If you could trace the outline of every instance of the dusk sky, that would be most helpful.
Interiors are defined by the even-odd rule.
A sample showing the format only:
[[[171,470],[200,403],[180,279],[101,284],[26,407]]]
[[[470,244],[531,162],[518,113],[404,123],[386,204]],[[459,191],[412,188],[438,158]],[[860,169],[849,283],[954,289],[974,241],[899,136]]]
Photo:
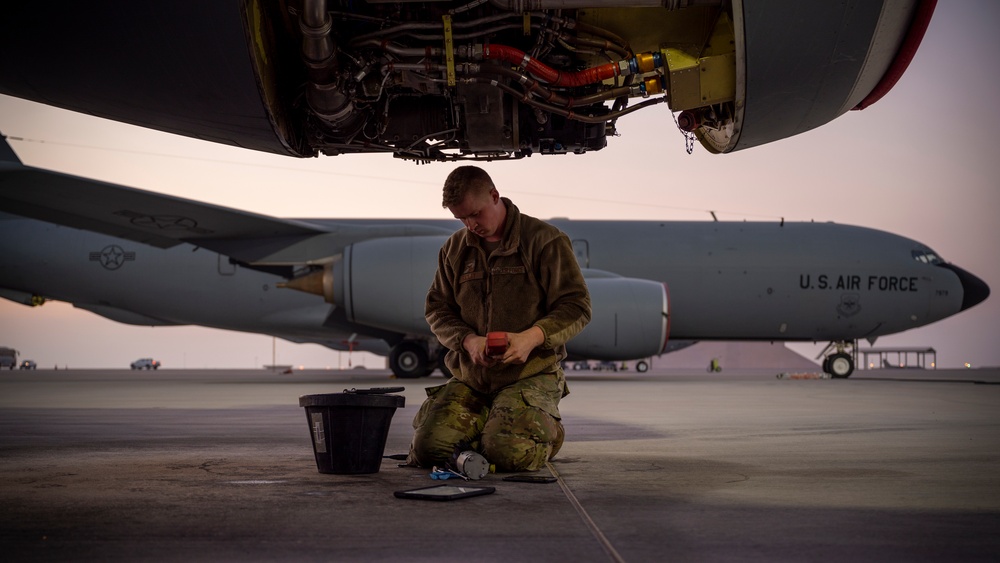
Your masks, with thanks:
[[[711,210],[722,220],[775,221],[830,221],[885,230],[923,242],[947,260],[984,279],[994,293],[985,303],[936,324],[878,339],[876,347],[931,346],[937,350],[938,367],[1000,366],[1000,143],[1000,113],[995,106],[1000,84],[996,61],[1000,56],[1000,4],[992,0],[954,0],[939,2],[924,41],[905,75],[888,95],[868,110],[851,112],[818,129],[782,141],[728,155],[710,155],[699,144],[690,156],[664,104],[619,119],[620,137],[609,139],[607,149],[585,155],[537,156],[519,161],[484,164],[505,196],[511,197],[524,212],[540,218],[667,220],[711,220]],[[450,213],[440,207],[440,185],[455,164],[416,165],[384,155],[353,155],[302,160],[242,150],[144,129],[0,96],[0,129],[25,164],[147,190],[280,217],[448,218]],[[156,357],[168,368],[248,368],[271,363],[272,338],[196,327],[137,327],[120,324],[55,301],[34,309],[0,299],[0,346],[12,346],[41,367],[125,367],[137,357]],[[346,366],[349,354],[277,340],[277,362],[318,368]],[[792,348],[813,359],[825,344],[792,344]],[[382,368],[383,359],[354,353],[352,363]]]

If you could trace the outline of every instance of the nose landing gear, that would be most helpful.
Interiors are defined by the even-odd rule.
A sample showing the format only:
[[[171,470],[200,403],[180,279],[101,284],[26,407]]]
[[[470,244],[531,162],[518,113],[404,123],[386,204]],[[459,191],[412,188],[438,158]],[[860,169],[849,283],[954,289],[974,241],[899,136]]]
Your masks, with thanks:
[[[856,341],[836,341],[830,343],[820,355],[824,355],[833,348],[836,352],[825,356],[822,363],[822,368],[825,373],[829,373],[834,378],[847,378],[853,373],[856,363],[855,355]]]

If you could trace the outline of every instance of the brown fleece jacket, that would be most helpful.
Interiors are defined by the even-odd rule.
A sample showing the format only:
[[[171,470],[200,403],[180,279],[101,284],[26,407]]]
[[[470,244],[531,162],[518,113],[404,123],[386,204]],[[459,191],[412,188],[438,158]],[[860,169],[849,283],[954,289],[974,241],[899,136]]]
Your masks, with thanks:
[[[453,234],[445,243],[439,253],[437,273],[426,298],[425,314],[432,331],[448,350],[446,364],[456,378],[482,393],[492,393],[520,379],[540,373],[553,371],[555,364],[566,357],[565,344],[585,327],[591,317],[590,297],[568,237],[556,228],[542,221],[520,213],[517,207],[506,198],[501,198],[507,210],[503,239],[499,247],[488,258],[480,237],[464,229]],[[537,325],[545,336],[545,341],[531,352],[526,363],[487,367],[475,365],[462,346],[463,339],[470,334],[484,336],[491,331],[520,332]]]

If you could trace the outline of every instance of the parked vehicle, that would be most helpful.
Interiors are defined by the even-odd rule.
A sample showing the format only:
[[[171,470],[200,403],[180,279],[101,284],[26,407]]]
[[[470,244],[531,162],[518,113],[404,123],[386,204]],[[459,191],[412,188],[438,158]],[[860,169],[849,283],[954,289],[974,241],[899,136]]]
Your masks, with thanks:
[[[0,347],[0,368],[7,368],[13,370],[17,363],[17,359],[18,351],[12,348]]]
[[[141,358],[131,363],[131,370],[144,369],[150,369],[157,370],[161,365],[159,361],[149,358]]]
[[[23,369],[33,370],[37,369],[37,365],[35,361],[31,360],[25,360],[20,363],[19,369],[25,370]]]

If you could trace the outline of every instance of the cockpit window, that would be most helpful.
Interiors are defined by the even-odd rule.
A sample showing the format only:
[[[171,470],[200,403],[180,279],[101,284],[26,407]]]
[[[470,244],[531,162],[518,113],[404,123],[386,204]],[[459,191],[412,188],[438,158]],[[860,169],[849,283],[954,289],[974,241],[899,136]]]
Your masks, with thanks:
[[[915,260],[919,262],[936,265],[944,263],[944,261],[931,250],[913,250],[912,255]]]

